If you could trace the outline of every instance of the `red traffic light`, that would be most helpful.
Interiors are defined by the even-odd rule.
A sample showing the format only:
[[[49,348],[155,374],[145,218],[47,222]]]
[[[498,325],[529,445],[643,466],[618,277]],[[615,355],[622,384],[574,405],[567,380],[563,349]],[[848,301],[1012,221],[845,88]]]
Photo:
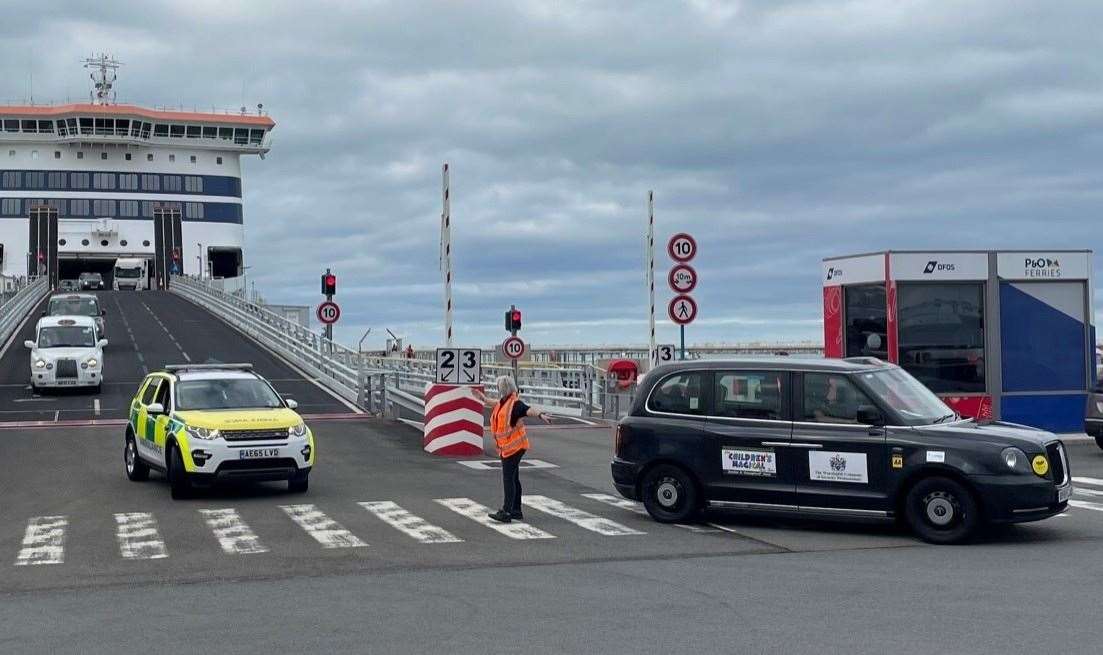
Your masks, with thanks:
[[[329,273],[321,275],[322,289],[322,294],[329,296],[335,295],[336,291],[336,275]]]
[[[512,319],[513,323],[519,325],[521,321],[522,316],[520,310],[514,310],[512,313]]]
[[[516,309],[512,309],[505,312],[505,329],[509,332],[514,332],[520,330],[522,318],[521,311]]]

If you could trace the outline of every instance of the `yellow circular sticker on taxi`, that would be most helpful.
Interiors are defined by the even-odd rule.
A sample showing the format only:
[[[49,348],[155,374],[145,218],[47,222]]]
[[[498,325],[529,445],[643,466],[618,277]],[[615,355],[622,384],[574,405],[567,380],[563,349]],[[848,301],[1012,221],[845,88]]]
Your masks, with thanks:
[[[1033,458],[1032,463],[1033,470],[1038,476],[1043,476],[1049,471],[1049,465],[1045,456],[1041,455],[1038,455]]]

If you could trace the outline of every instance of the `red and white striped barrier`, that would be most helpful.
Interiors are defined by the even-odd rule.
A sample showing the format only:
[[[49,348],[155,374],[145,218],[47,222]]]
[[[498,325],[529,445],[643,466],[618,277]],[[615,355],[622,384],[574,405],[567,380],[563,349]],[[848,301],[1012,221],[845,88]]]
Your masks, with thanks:
[[[484,404],[473,396],[470,386],[430,384],[425,394],[425,416],[423,445],[426,452],[444,456],[466,456],[483,454],[484,417],[483,412]]]

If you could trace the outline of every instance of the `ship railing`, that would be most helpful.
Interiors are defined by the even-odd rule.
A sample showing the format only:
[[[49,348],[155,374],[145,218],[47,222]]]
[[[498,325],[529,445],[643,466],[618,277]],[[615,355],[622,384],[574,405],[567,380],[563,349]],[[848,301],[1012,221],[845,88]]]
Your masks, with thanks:
[[[0,339],[0,343],[6,343],[49,292],[49,281],[47,277],[41,276],[32,279],[4,277],[0,294]]]
[[[301,370],[337,395],[367,412],[419,421],[424,412],[422,396],[436,378],[436,360],[387,357],[372,353],[358,352],[235,294],[225,293],[215,281],[187,276],[172,276],[170,290],[210,312],[256,342]],[[530,403],[554,413],[584,417],[616,418],[614,409],[628,404],[611,401],[614,384],[604,372],[593,367],[571,367],[526,366],[519,369],[518,385]],[[495,393],[495,377],[512,372],[505,364],[483,364],[481,382],[492,398]]]

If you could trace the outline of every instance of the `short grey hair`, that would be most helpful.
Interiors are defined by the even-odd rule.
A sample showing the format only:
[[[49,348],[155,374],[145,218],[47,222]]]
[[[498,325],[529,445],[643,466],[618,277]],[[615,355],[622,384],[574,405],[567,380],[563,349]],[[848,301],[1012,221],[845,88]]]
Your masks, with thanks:
[[[510,395],[518,392],[518,388],[513,378],[507,375],[497,377],[496,384],[501,398],[504,398]]]

